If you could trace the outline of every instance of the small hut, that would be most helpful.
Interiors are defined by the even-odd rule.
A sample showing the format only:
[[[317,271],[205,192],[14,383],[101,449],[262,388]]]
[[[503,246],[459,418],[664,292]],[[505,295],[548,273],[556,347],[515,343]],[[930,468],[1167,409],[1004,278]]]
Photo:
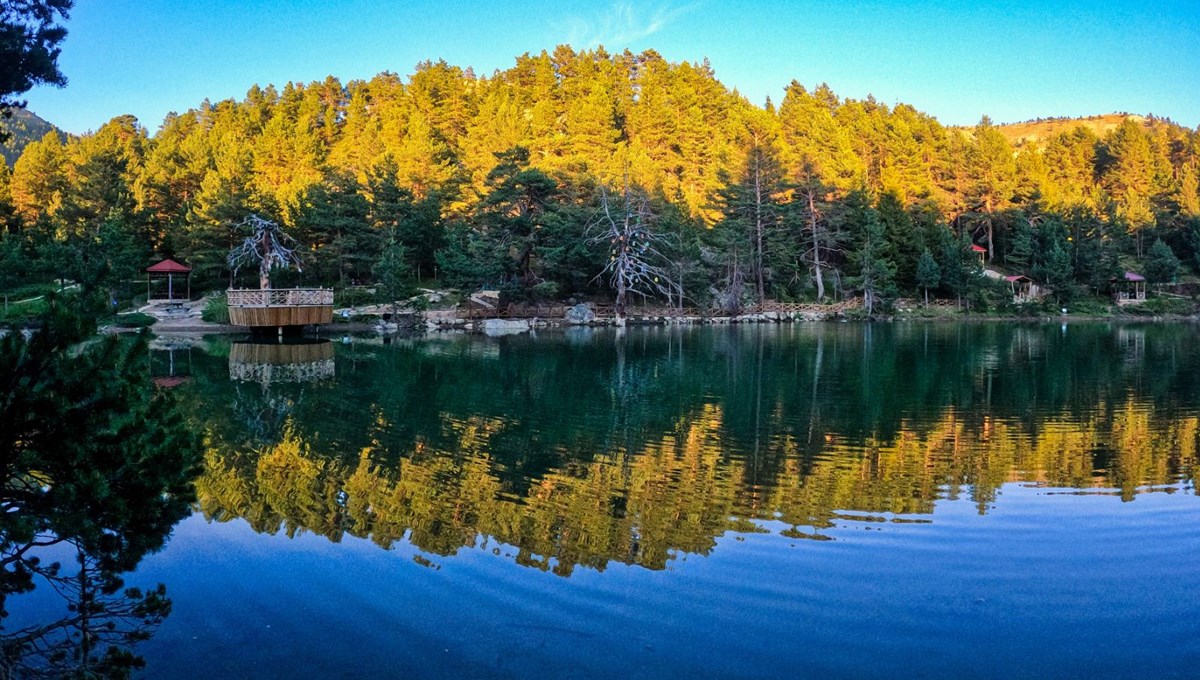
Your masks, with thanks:
[[[169,259],[165,259],[145,269],[147,276],[147,302],[166,302],[187,301],[190,297],[190,276],[191,268]],[[185,283],[185,296],[177,297],[174,282],[176,277],[181,277]]]
[[[1131,271],[1127,271],[1118,279],[1114,280],[1115,300],[1118,305],[1142,303],[1146,300],[1146,279],[1141,275]]]

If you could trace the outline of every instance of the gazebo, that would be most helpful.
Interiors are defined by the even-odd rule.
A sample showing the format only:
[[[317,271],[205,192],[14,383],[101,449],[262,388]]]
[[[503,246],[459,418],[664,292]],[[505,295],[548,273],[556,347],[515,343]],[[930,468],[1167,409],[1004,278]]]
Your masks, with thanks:
[[[145,269],[147,276],[147,301],[173,301],[190,299],[190,276],[191,268],[169,259],[165,259]],[[175,296],[174,279],[176,275],[184,276],[186,283],[186,297],[179,298]],[[166,279],[166,297],[156,296],[152,282],[156,280],[161,281]]]
[[[1028,303],[1033,302],[1041,298],[1043,293],[1040,286],[1027,276],[1021,275],[1014,276],[1006,276],[1005,279],[1010,285],[1013,296],[1013,302],[1019,304]]]
[[[977,244],[972,244],[970,247],[972,252],[977,256],[980,266],[985,266],[986,262],[987,248],[984,247]]]
[[[1146,301],[1146,279],[1141,275],[1131,271],[1126,271],[1120,278],[1115,280],[1116,286],[1115,300],[1119,305],[1139,303]]]

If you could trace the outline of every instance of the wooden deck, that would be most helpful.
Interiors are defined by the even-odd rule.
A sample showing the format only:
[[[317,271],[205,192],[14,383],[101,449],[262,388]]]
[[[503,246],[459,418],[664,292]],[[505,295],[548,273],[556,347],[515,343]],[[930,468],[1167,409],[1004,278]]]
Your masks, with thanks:
[[[261,328],[296,326],[332,323],[333,310],[333,291],[328,289],[228,289],[227,298],[231,325]]]

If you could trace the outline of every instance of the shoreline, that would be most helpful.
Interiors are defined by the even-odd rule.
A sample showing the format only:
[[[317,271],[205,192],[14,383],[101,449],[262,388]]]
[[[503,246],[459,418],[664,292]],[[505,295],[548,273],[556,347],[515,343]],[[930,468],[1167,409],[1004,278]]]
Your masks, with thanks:
[[[1126,315],[1075,315],[1001,316],[975,315],[918,316],[898,315],[876,317],[871,319],[849,317],[839,314],[824,315],[779,313],[764,313],[729,317],[631,317],[626,319],[625,327],[703,326],[811,323],[1015,323],[1027,324],[1112,322],[1124,324],[1135,323],[1199,323],[1200,315],[1162,315],[1148,316]],[[597,319],[584,322],[542,318],[518,319],[494,318],[476,319],[444,318],[426,319],[407,324],[350,322],[307,326],[305,334],[337,336],[348,334],[374,333],[384,335],[405,331],[434,334],[449,333],[470,333],[499,336],[543,330],[559,330],[573,328],[620,328],[614,318]],[[203,322],[196,324],[155,324],[148,327],[153,335],[228,335],[253,333],[248,327]],[[113,333],[136,332],[140,329],[105,327],[100,332]]]

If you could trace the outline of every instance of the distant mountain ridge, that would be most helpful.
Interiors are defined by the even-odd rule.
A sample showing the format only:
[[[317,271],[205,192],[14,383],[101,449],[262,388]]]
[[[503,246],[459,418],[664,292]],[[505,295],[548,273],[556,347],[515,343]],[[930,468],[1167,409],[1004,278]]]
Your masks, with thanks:
[[[11,118],[6,119],[0,118],[0,128],[10,135],[0,149],[6,163],[12,168],[27,144],[40,139],[48,132],[55,131],[65,140],[65,135],[53,125],[32,112],[25,109],[13,109]]]
[[[1058,117],[1032,120],[1008,124],[999,124],[994,127],[1016,148],[1027,145],[1042,146],[1051,138],[1061,133],[1070,131],[1081,126],[1088,128],[1098,137],[1102,138],[1117,128],[1127,119],[1139,123],[1148,130],[1157,125],[1182,127],[1166,119],[1121,112],[1076,118]]]

